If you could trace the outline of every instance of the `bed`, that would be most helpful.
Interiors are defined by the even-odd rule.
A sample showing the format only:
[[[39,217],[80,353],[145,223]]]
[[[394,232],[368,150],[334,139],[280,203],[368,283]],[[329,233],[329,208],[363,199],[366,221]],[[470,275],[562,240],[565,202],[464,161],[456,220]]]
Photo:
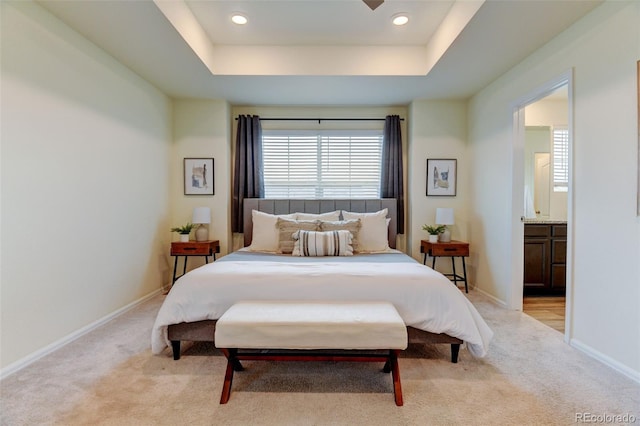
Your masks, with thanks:
[[[250,300],[291,300],[388,301],[394,304],[407,326],[409,343],[437,343],[452,344],[451,362],[457,362],[459,346],[463,343],[473,356],[480,357],[485,355],[493,334],[472,304],[445,276],[395,249],[396,239],[396,202],[392,199],[358,200],[294,200],[246,199],[244,206],[244,248],[189,272],[175,283],[159,310],[152,332],[152,353],[159,354],[172,347],[174,360],[180,358],[180,341],[214,341],[216,320],[236,302]],[[255,250],[256,245],[265,235],[257,235],[265,229],[256,225],[266,217],[287,215],[298,212],[314,218],[341,211],[340,220],[346,212],[353,212],[355,218],[378,217],[381,212],[386,213],[385,250],[342,256],[326,256],[310,257]],[[360,247],[364,247],[364,241],[368,234],[361,233]],[[370,213],[365,217],[359,213]]]

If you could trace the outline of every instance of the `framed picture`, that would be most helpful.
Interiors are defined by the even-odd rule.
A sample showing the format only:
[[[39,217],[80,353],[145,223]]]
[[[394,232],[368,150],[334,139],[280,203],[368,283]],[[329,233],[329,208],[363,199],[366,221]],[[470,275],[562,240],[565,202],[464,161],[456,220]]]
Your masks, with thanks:
[[[427,169],[426,196],[455,196],[456,192],[457,178],[456,180],[457,168],[457,159],[427,159]]]
[[[214,158],[184,158],[184,195],[214,195]]]

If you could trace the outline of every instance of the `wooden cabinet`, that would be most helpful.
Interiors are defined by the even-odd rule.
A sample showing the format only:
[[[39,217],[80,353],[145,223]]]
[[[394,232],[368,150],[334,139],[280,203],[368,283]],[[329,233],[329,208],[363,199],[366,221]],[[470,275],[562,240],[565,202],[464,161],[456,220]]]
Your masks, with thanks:
[[[565,293],[566,275],[566,224],[559,223],[549,224],[525,224],[524,229],[524,295],[530,295],[537,294],[559,295]]]

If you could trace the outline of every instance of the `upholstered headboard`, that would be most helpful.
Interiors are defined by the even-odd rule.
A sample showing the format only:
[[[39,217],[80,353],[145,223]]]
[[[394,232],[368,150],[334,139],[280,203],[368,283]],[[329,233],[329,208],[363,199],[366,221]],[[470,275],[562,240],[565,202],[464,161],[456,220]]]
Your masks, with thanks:
[[[253,228],[252,217],[252,210],[273,214],[286,214],[298,212],[311,213],[323,213],[338,210],[342,210],[362,213],[371,212],[376,212],[387,207],[390,221],[388,231],[389,247],[396,248],[397,222],[397,208],[396,199],[279,199],[267,199],[251,198],[249,199],[244,199],[244,246],[250,246],[252,239],[252,232]]]

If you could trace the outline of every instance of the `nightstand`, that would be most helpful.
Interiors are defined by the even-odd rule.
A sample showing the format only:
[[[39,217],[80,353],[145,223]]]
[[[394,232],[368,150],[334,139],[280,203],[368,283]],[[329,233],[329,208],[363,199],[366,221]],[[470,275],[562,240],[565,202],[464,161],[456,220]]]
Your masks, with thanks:
[[[206,241],[173,242],[171,242],[171,256],[175,256],[173,275],[172,287],[176,280],[186,273],[187,263],[187,256],[201,256],[205,257],[205,261],[208,265],[209,256],[213,256],[213,260],[216,261],[216,253],[220,252],[219,240],[210,240]],[[184,261],[183,274],[176,278],[176,272],[178,263],[178,259],[180,256],[184,256]]]
[[[468,293],[468,286],[466,272],[465,257],[469,257],[469,243],[453,240],[449,242],[441,242],[431,243],[426,240],[421,240],[421,253],[423,253],[423,264],[426,264],[427,255],[432,256],[432,268],[435,269],[436,257],[451,257],[452,265],[452,274],[443,274],[446,276],[451,278],[456,286],[458,281],[464,282],[465,286],[465,292]],[[455,263],[455,257],[460,257],[462,260],[463,275],[456,274]]]

